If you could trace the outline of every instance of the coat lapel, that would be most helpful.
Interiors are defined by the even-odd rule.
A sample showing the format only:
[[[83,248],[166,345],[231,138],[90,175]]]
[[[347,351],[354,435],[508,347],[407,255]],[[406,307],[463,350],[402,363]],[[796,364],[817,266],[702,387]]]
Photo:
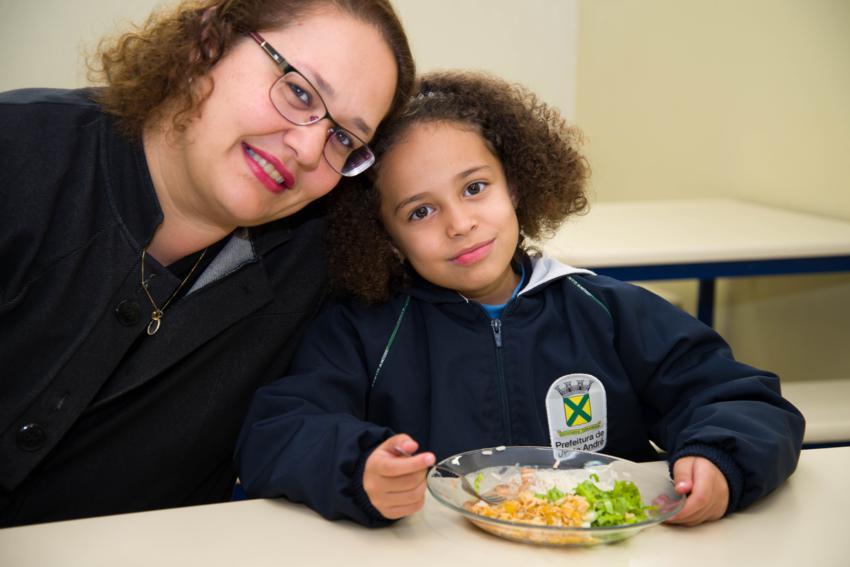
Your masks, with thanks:
[[[155,335],[149,336],[143,331],[132,357],[132,364],[128,364],[111,379],[97,401],[96,406],[122,395],[164,372],[184,358],[202,348],[204,344],[274,300],[274,293],[262,261],[254,252],[253,243],[244,233],[233,237],[196,281],[189,292],[165,311],[161,327]]]

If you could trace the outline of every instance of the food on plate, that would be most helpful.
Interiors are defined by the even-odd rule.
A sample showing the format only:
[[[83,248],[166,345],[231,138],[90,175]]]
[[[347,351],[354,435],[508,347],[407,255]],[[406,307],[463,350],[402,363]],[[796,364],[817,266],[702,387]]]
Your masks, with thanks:
[[[505,539],[538,545],[565,546],[589,546],[614,543],[631,537],[674,516],[684,506],[685,496],[677,493],[663,468],[600,454],[581,451],[556,451],[547,446],[513,446],[470,450],[447,458],[429,471],[427,478],[428,490],[440,503],[459,513],[475,527]],[[493,494],[505,499],[493,504],[486,504],[469,495],[472,488],[491,503]]]
[[[600,469],[603,479],[595,472],[568,470],[563,471],[521,467],[518,474],[507,474],[507,482],[501,482],[491,489],[507,499],[502,502],[492,505],[482,501],[469,501],[463,506],[469,511],[487,518],[543,526],[576,527],[607,527],[639,523],[647,519],[655,507],[643,504],[638,486],[630,480],[617,480],[605,475],[606,470]],[[477,491],[489,475],[501,481],[505,474],[494,471],[481,471],[474,477]]]

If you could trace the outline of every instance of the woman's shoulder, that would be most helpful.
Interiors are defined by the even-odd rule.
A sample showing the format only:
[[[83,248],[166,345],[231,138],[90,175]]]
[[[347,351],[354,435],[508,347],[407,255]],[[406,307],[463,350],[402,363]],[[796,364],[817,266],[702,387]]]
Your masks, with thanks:
[[[94,89],[65,89],[43,88],[29,88],[8,91],[0,93],[0,108],[4,121],[14,118],[23,119],[37,118],[44,121],[58,117],[82,114],[98,115],[102,113],[100,106],[94,101]]]
[[[88,132],[88,139],[95,140],[101,135],[99,126],[105,116],[99,105],[93,100],[93,89],[64,90],[60,89],[23,89],[0,93],[0,143],[6,158],[17,159],[20,154],[34,154],[63,155],[69,147],[79,148]]]
[[[32,104],[55,105],[97,105],[93,100],[92,96],[95,91],[89,88],[73,89],[49,88],[23,88],[0,92],[0,103],[14,105],[28,105]]]

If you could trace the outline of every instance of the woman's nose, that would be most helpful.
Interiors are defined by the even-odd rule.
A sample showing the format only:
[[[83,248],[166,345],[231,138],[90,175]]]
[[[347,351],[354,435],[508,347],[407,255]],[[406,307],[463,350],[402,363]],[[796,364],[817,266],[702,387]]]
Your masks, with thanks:
[[[329,135],[330,122],[322,120],[311,125],[297,126],[293,125],[285,134],[289,145],[293,149],[296,159],[299,164],[307,169],[314,169],[323,158],[323,153],[325,144]]]

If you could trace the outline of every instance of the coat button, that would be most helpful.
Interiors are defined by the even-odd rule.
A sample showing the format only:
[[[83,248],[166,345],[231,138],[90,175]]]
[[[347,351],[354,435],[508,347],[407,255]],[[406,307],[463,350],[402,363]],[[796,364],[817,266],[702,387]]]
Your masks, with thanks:
[[[129,300],[122,300],[115,309],[116,316],[120,323],[126,326],[132,326],[138,323],[140,318],[141,308],[137,302]]]
[[[19,448],[25,451],[32,452],[37,451],[45,445],[47,438],[44,428],[39,423],[30,423],[21,427],[18,431],[16,437],[16,441]]]

